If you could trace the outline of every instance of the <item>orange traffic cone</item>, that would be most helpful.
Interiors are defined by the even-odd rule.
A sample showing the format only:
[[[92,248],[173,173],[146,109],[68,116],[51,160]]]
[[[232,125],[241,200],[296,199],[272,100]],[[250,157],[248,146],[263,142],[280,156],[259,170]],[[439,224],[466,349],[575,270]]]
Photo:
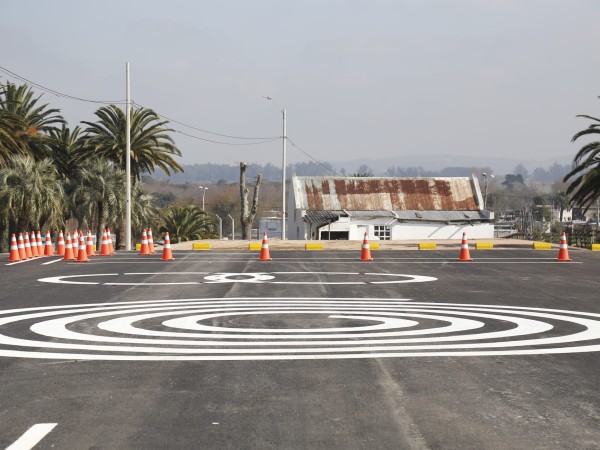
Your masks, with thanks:
[[[148,245],[147,236],[147,231],[144,227],[142,234],[142,237],[140,251],[139,255],[148,255],[150,254]]]
[[[96,256],[93,240],[93,238],[90,230],[88,230],[86,240],[87,238],[86,247],[86,253],[88,257]]]
[[[44,250],[41,235],[41,233],[39,229],[36,234],[36,238],[37,252],[39,257],[44,256]]]
[[[365,261],[372,261],[373,259],[371,256],[370,250],[370,246],[368,240],[368,235],[365,231],[364,235],[364,239],[363,239],[361,256],[360,260]]]
[[[155,250],[153,242],[153,237],[151,228],[149,228],[147,234],[148,246],[149,254],[155,254]]]
[[[76,259],[74,256],[71,237],[69,233],[67,231],[65,250],[63,260],[66,260],[71,261]]]
[[[32,231],[30,237],[30,247],[32,255],[33,258],[40,256],[38,253],[37,245],[36,240],[36,236],[34,231]]]
[[[79,247],[79,234],[77,229],[73,231],[72,240],[72,247],[74,259],[77,259]]]
[[[268,239],[267,232],[264,232],[261,249],[260,255],[258,259],[258,260],[265,261],[271,261],[272,259],[270,256],[269,248],[268,243]]]
[[[64,256],[65,252],[65,242],[63,232],[62,230],[59,230],[59,233],[57,245],[56,256]]]
[[[29,236],[27,232],[24,233],[24,238],[25,248],[26,258],[29,259],[33,258],[32,250],[31,249],[31,245],[29,240]]]
[[[466,236],[466,233],[463,233],[461,247],[459,258],[459,260],[464,261],[473,261],[473,260],[470,256],[469,248]]]
[[[83,233],[80,233],[79,237],[80,243],[79,241],[78,251],[77,262],[89,262],[89,259],[87,258],[87,254],[85,238]]]
[[[53,250],[51,236],[49,229],[47,231],[45,239],[44,252],[44,256],[52,256],[53,254]]]
[[[17,242],[15,234],[13,233],[11,238],[11,242],[9,258],[8,261],[11,262],[17,262],[21,260],[19,253],[18,245]]]
[[[164,241],[163,252],[161,260],[166,261],[173,261],[174,259],[172,255],[171,247],[170,245],[169,234],[167,231],[165,234]]]
[[[107,242],[109,250],[111,255],[116,253],[113,245],[111,233],[109,228],[107,228]]]
[[[559,252],[557,260],[560,261],[573,261],[569,258],[568,251],[568,246],[565,232],[563,231],[561,235],[560,241]]]
[[[18,245],[19,255],[21,260],[26,260],[27,258],[24,241],[23,234],[19,232],[18,241]]]
[[[110,254],[110,249],[108,245],[107,235],[106,232],[106,228],[102,233],[101,247],[100,252],[100,256],[109,256]]]

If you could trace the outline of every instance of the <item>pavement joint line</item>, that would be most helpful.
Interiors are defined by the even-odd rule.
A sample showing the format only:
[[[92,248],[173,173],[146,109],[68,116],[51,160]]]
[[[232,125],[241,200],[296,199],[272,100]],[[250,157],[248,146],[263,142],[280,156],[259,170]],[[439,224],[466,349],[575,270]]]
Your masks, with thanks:
[[[5,450],[29,450],[36,446],[42,439],[56,427],[57,423],[43,423],[39,424],[35,424],[30,428],[20,437],[12,444]]]

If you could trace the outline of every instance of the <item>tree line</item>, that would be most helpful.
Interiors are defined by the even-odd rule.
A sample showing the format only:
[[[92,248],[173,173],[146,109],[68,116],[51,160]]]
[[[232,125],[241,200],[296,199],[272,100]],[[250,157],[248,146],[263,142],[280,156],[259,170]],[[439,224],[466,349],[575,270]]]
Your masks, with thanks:
[[[116,105],[110,104],[102,106],[95,111],[96,122],[83,121],[75,127],[70,127],[57,109],[41,101],[30,86],[7,83],[0,85],[0,250],[6,251],[11,233],[48,229],[54,233],[69,226],[80,229],[92,229],[99,235],[108,226],[116,232],[118,244],[124,234],[126,143],[126,113]],[[174,217],[185,216],[193,223],[194,233],[191,237],[169,230],[173,243],[180,239],[196,238],[214,233],[212,219],[200,211],[178,211],[170,205],[160,211],[153,194],[145,192],[141,177],[158,169],[169,175],[184,171],[176,159],[182,155],[170,134],[173,130],[152,109],[134,108],[131,112],[132,228],[136,231],[145,226],[152,226],[159,231],[168,229]]]

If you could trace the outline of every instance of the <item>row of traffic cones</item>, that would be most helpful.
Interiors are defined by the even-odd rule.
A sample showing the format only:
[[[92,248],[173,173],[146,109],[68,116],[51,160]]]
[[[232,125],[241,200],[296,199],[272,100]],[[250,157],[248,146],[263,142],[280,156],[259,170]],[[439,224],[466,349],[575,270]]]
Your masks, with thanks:
[[[89,262],[89,257],[98,256],[108,256],[115,253],[109,229],[103,230],[99,255],[96,251],[90,229],[85,237],[83,233],[78,234],[75,230],[72,240],[70,233],[67,232],[66,241],[63,240],[62,229],[59,233],[57,251],[57,255],[63,256],[63,259],[68,261]]]
[[[79,260],[79,253],[82,252],[81,259],[84,262],[88,256],[96,256],[92,234],[88,229],[87,236],[75,230],[72,237],[67,231],[66,241],[62,231],[60,229],[57,242],[56,251],[54,251],[50,233],[48,230],[45,237],[45,243],[42,243],[41,233],[38,231],[37,236],[32,232],[30,241],[28,233],[19,233],[18,241],[15,234],[12,234],[9,258],[8,262],[16,262],[42,256],[63,256],[65,260]],[[100,255],[110,255],[115,253],[110,237],[110,230],[106,229],[103,233],[101,249]]]
[[[79,262],[89,262],[88,256],[96,256],[92,235],[89,230],[85,239],[82,232],[77,243],[77,231],[75,231],[73,241],[68,231],[65,243],[62,231],[60,229],[56,253],[52,253],[52,245],[49,230],[46,236],[45,245],[42,245],[40,232],[31,234],[34,244],[32,244],[27,233],[19,233],[18,242],[15,234],[12,235],[9,258],[8,262],[16,262],[41,256],[64,256],[63,260],[75,260]],[[143,229],[140,255],[149,255],[155,253],[151,229]],[[111,255],[115,253],[109,229],[103,230],[100,256]],[[473,261],[470,254],[466,233],[463,233],[458,261]],[[565,231],[561,235],[558,257],[557,261],[570,261]],[[263,261],[271,261],[267,232],[263,236],[260,254],[258,260]],[[363,240],[360,261],[374,261],[371,255],[367,232]],[[170,246],[169,233],[165,232],[162,260],[167,261],[174,260]]]
[[[463,261],[473,261],[470,255],[468,241],[465,233],[463,233],[460,251],[458,260]],[[557,260],[560,261],[571,261],[568,254],[568,249],[565,232],[563,232],[561,236],[559,254]],[[373,261],[370,250],[370,246],[367,233],[365,233],[363,240],[360,261]],[[267,233],[265,232],[263,236],[260,255],[258,259],[262,261],[271,261],[269,250]]]
[[[559,251],[557,261],[567,262],[572,261],[569,257],[567,241],[565,232],[562,232],[560,240]],[[460,252],[458,260],[463,261],[474,261],[470,256],[469,248],[467,240],[466,233],[463,233]]]
[[[146,255],[151,255],[156,253],[154,246],[153,236],[151,228],[143,228],[139,255],[145,256]],[[169,233],[166,231],[164,238],[163,250],[161,260],[166,261],[173,261],[174,259],[171,248],[170,243]]]
[[[19,233],[17,241],[16,234],[12,233],[9,257],[9,262],[16,262],[43,256],[49,256],[42,240],[41,233],[39,230],[36,234],[33,230],[30,237],[28,232],[23,233]],[[52,254],[50,246],[50,255]],[[46,242],[48,238],[46,237]]]

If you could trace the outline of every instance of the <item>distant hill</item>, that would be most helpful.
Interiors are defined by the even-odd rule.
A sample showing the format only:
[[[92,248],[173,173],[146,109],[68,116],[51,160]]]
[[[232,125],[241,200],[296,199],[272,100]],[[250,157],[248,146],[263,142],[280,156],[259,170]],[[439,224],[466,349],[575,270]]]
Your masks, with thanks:
[[[331,163],[336,170],[344,168],[350,173],[362,165],[368,165],[376,175],[385,173],[388,167],[421,167],[428,171],[439,171],[448,167],[489,167],[497,175],[504,175],[512,172],[520,164],[530,171],[538,167],[547,168],[556,163],[563,165],[570,165],[574,155],[563,155],[551,158],[545,158],[540,160],[528,159],[515,159],[481,156],[474,157],[465,155],[420,154],[380,159],[372,159],[364,158],[347,161],[336,161]]]
[[[288,179],[293,172],[300,176],[347,175],[368,169],[375,176],[469,176],[474,168],[476,172],[490,171],[499,177],[514,172],[519,164],[528,171],[531,178],[540,181],[553,181],[562,176],[568,171],[572,160],[572,155],[566,155],[540,160],[511,159],[482,156],[475,157],[462,155],[412,155],[378,159],[365,158],[327,163],[307,162],[288,165],[287,174]],[[206,163],[202,164],[183,165],[185,172],[168,177],[159,169],[152,177],[159,180],[169,179],[173,183],[203,183],[234,182],[239,180],[239,165]],[[250,179],[262,173],[264,179],[277,181],[281,180],[281,168],[270,163],[263,165],[250,165],[246,174]]]

